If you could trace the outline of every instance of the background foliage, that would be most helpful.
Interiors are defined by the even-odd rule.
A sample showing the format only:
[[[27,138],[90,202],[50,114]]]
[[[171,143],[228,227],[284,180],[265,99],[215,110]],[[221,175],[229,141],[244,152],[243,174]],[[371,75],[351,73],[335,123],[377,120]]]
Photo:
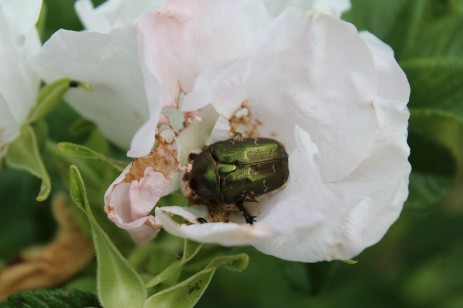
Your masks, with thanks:
[[[357,258],[358,264],[352,265],[341,262],[306,264],[282,261],[245,247],[230,249],[229,253],[246,253],[250,256],[249,267],[241,273],[218,270],[211,284],[199,302],[197,307],[275,307],[279,306],[304,307],[338,307],[348,305],[354,307],[463,307],[463,189],[463,18],[463,0],[390,0],[386,1],[352,0],[352,9],[342,17],[363,30],[370,31],[392,47],[411,84],[409,140],[413,170],[410,180],[410,195],[402,215],[380,243],[368,249]],[[71,157],[58,151],[55,143],[63,141],[84,144],[98,152],[124,160],[124,153],[105,141],[92,124],[81,120],[77,114],[65,104],[60,104],[41,124],[43,135],[38,141],[52,180],[53,192],[68,191],[69,163],[77,164],[87,185],[87,194],[97,220],[106,232],[110,232],[117,247],[139,271],[147,268],[158,273],[182,252],[182,242],[161,233],[158,245],[135,250],[127,235],[108,223],[101,210],[102,196],[107,186],[118,173],[99,161],[88,161]],[[14,261],[19,251],[31,245],[45,243],[53,238],[56,227],[50,211],[50,201],[39,203],[35,200],[41,182],[29,174],[2,166],[0,177],[0,268]],[[81,26],[73,10],[73,0],[46,0],[47,14],[43,36],[43,41],[59,28],[81,30]],[[62,287],[72,287],[95,294],[95,263]],[[200,261],[222,249],[208,245],[190,266],[204,268]],[[76,293],[74,297],[89,301],[95,298]],[[13,298],[11,304],[18,300],[27,300],[27,294]]]

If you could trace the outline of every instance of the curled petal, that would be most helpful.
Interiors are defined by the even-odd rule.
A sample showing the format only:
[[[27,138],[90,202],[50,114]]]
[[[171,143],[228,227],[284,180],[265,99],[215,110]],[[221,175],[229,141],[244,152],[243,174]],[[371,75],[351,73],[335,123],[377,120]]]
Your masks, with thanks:
[[[405,74],[398,64],[394,57],[394,53],[391,47],[385,44],[372,34],[368,32],[361,32],[360,36],[367,45],[371,52],[378,77],[378,87],[377,98],[384,100],[389,100],[381,107],[386,108],[394,106],[403,110],[406,106],[410,95],[410,86],[405,75]]]
[[[166,207],[156,208],[156,217],[166,231],[177,236],[182,237],[201,242],[221,244],[225,246],[242,245],[247,245],[263,239],[271,237],[275,232],[271,229],[264,225],[255,224],[254,226],[243,224],[218,222],[214,223],[193,224],[189,225],[177,223],[171,219],[171,215],[178,215],[183,217],[188,220],[193,221],[201,217],[200,215],[205,215],[208,211],[198,211],[197,209],[176,207]]]
[[[315,161],[315,156],[318,152],[317,146],[311,141],[309,134],[297,125],[294,130],[294,134],[296,141],[296,149],[289,155],[289,163],[290,177],[285,187],[274,194],[260,205],[261,209],[259,213],[259,222],[271,226],[280,232],[286,233],[301,228],[309,228],[314,227],[331,219],[335,216],[341,206],[338,198],[334,192],[324,183],[318,166]]]
[[[105,193],[105,210],[108,214],[108,218],[121,228],[126,229],[134,240],[139,244],[144,244],[156,236],[160,229],[160,226],[155,218],[149,214],[153,209],[160,198],[165,195],[171,192],[171,182],[178,170],[179,164],[177,157],[178,153],[174,140],[167,140],[163,138],[167,133],[158,136],[156,148],[149,155],[135,159],[111,185]]]

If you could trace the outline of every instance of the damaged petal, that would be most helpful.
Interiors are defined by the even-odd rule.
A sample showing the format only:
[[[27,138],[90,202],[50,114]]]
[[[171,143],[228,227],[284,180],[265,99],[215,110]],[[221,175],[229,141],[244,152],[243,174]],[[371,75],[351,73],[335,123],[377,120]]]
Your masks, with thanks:
[[[244,101],[241,105],[239,109],[230,117],[229,122],[230,127],[231,131],[241,133],[245,137],[259,137],[260,135],[258,129],[263,123],[255,117],[251,111],[249,106],[248,101]]]
[[[149,215],[161,197],[177,189],[176,185],[171,185],[179,169],[178,151],[174,133],[170,130],[165,130],[156,136],[157,143],[153,150],[147,155],[136,159],[131,163],[113,183],[108,189],[105,195],[105,210],[108,214],[108,218],[114,222],[120,228],[126,229],[137,244],[144,244],[156,236],[160,228],[154,217]]]

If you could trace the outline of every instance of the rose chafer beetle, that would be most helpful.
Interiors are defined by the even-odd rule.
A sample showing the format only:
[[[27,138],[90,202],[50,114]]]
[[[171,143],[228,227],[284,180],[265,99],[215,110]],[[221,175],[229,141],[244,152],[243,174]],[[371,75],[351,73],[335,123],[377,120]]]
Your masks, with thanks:
[[[255,197],[266,194],[283,186],[289,177],[288,160],[288,155],[283,145],[274,139],[266,138],[242,138],[240,134],[236,134],[234,138],[217,142],[206,147],[198,154],[191,153],[188,158],[192,165],[191,171],[185,174],[184,180],[187,181],[192,192],[193,198],[212,206],[220,204],[235,204],[248,224],[253,224],[255,216],[251,216],[242,204],[246,201],[256,201]]]

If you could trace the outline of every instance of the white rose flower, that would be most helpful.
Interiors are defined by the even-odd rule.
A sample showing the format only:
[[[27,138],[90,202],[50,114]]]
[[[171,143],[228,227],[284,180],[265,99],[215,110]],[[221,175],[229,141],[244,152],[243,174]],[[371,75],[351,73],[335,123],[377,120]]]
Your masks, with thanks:
[[[390,226],[398,217],[408,194],[409,148],[406,142],[409,113],[406,106],[410,90],[406,77],[398,65],[390,48],[369,33],[360,33],[350,24],[321,13],[287,9],[273,21],[264,13],[265,9],[256,3],[247,2],[254,10],[253,15],[245,15],[250,10],[238,10],[236,16],[227,1],[216,5],[213,10],[202,11],[200,6],[180,5],[181,1],[166,1],[164,14],[144,17],[140,23],[143,67],[145,71],[145,80],[156,77],[161,86],[161,101],[170,104],[181,101],[181,107],[187,116],[192,112],[198,119],[190,120],[176,138],[158,142],[153,150],[150,138],[135,138],[132,144],[138,156],[149,155],[166,158],[164,166],[149,166],[132,170],[128,168],[106,193],[105,202],[112,219],[123,221],[130,233],[139,231],[126,226],[142,217],[145,221],[143,233],[142,243],[153,237],[161,226],[170,233],[197,241],[226,245],[252,245],[261,251],[284,259],[307,262],[338,259],[349,259],[380,240]],[[244,204],[248,211],[256,216],[254,225],[247,224],[238,212],[224,212],[224,217],[211,213],[211,206],[199,204],[187,207],[171,206],[155,208],[155,218],[150,213],[157,200],[179,186],[178,169],[185,167],[188,153],[205,145],[228,137],[231,131],[239,131],[245,136],[271,137],[283,143],[289,155],[289,178],[284,188],[265,196],[257,203]],[[149,195],[149,202],[139,202],[142,195]],[[185,223],[180,223],[171,216],[181,217]],[[136,194],[126,194],[126,190],[135,190]],[[144,210],[134,215],[134,208]],[[257,27],[246,27],[257,21]],[[175,39],[167,34],[175,33]],[[230,12],[224,17],[224,10]]]
[[[39,79],[34,72],[31,67],[30,61],[32,56],[37,53],[41,46],[38,34],[35,25],[39,17],[42,1],[34,0],[24,0],[19,6],[17,1],[9,0],[2,0],[0,3],[0,159],[4,156],[7,149],[7,145],[13,141],[18,137],[20,130],[31,110],[35,105],[37,93],[39,88]]]

